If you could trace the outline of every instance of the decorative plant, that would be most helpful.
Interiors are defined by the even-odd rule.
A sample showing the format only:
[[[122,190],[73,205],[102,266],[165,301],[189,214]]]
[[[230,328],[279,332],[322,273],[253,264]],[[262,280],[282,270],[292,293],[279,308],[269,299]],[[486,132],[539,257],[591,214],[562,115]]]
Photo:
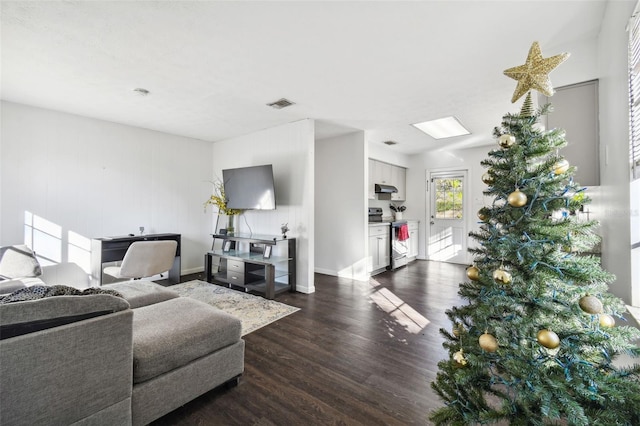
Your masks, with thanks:
[[[244,211],[237,209],[231,209],[227,207],[226,202],[226,196],[224,190],[224,186],[222,182],[216,181],[217,182],[212,182],[214,187],[214,193],[210,197],[204,204],[205,212],[208,205],[213,205],[217,207],[219,213],[229,216],[238,215]]]
[[[403,212],[406,210],[406,206],[402,205],[397,205],[393,203],[390,204],[390,209],[395,212]]]

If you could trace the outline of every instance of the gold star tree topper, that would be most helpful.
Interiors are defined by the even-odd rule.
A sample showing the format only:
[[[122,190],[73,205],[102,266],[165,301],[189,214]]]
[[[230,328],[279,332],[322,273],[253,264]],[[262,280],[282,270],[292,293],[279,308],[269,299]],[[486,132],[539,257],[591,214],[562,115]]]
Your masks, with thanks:
[[[534,89],[542,93],[547,96],[552,96],[554,92],[548,74],[555,68],[569,57],[570,53],[564,53],[547,58],[543,58],[538,42],[534,42],[529,51],[525,64],[504,70],[505,75],[518,81],[518,83],[511,101],[513,103],[530,90]]]

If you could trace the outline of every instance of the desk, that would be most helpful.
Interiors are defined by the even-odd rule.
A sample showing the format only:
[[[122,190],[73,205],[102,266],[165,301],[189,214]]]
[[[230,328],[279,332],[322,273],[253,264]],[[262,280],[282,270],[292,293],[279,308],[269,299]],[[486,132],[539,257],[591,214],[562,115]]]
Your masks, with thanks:
[[[119,261],[123,259],[128,248],[133,242],[140,241],[173,240],[177,241],[177,245],[176,256],[172,267],[169,271],[168,281],[173,284],[180,283],[181,267],[181,234],[165,233],[167,234],[153,234],[134,236],[105,237],[92,239],[91,246],[91,263],[92,285],[102,285],[104,264],[110,262]]]

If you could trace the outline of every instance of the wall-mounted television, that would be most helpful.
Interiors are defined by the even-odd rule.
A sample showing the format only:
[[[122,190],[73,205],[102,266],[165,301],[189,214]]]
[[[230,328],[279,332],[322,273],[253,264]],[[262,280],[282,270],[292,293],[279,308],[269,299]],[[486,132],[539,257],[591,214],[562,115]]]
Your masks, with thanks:
[[[275,189],[272,165],[255,166],[229,169],[223,170],[223,182],[226,199],[227,207],[232,209],[251,210],[273,210],[276,208]]]

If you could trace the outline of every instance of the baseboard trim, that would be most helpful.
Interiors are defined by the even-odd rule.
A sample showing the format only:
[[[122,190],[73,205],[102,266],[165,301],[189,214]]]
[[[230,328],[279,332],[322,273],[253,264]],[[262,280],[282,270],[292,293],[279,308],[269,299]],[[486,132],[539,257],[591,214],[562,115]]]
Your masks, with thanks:
[[[194,267],[196,268],[185,269],[181,269],[181,276],[184,275],[194,274],[197,273],[204,272],[204,267]]]
[[[337,271],[333,270],[326,269],[322,268],[316,268],[318,267],[314,268],[314,272],[326,275],[335,276],[337,277],[338,275]]]
[[[315,267],[314,272],[318,273],[331,276],[350,279],[358,281],[362,281],[365,282],[369,280],[370,274],[362,275],[361,274],[357,275],[349,273],[339,273],[338,271]]]

